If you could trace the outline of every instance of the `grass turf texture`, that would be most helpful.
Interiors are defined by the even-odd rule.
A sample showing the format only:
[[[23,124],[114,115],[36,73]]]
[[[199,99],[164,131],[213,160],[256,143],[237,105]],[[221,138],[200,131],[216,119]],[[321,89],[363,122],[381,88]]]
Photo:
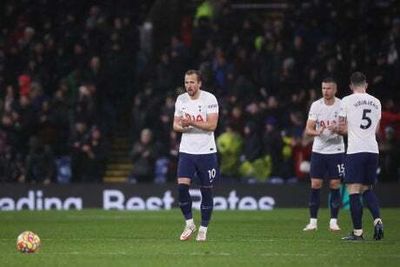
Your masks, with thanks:
[[[366,242],[347,242],[339,239],[351,231],[349,211],[341,211],[339,223],[343,230],[339,233],[328,232],[328,209],[320,209],[319,228],[316,232],[303,232],[302,229],[308,221],[308,209],[278,209],[273,211],[260,212],[248,211],[215,211],[208,233],[208,241],[200,243],[192,239],[184,242],[177,240],[183,228],[183,220],[179,210],[152,212],[126,212],[94,210],[74,211],[40,211],[0,212],[0,266],[158,266],[334,266],[400,266],[400,209],[382,209],[385,227],[385,239],[381,241],[372,241],[372,221],[366,209],[364,213],[364,227]],[[18,234],[26,229],[36,232],[42,240],[41,250],[34,254],[23,254],[16,251],[15,245]],[[194,221],[199,222],[200,214],[196,212]]]

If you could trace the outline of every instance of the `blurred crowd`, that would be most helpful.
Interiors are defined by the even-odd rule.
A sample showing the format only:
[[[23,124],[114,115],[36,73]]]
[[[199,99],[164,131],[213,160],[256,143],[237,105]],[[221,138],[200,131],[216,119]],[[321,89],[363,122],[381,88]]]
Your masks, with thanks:
[[[6,0],[1,2],[0,29],[0,114],[1,118],[0,133],[0,181],[40,183],[101,182],[104,174],[107,159],[114,130],[123,110],[118,109],[127,104],[126,99],[133,94],[133,88],[136,52],[139,48],[138,26],[142,23],[141,13],[146,13],[146,4],[137,4],[130,1],[117,1],[105,6],[96,5],[91,1],[34,1],[26,0],[20,1]]]
[[[380,178],[384,181],[400,181],[400,115],[399,111],[400,91],[400,9],[392,0],[346,1],[275,1],[279,6],[254,9],[238,8],[233,5],[241,1],[216,0],[212,1],[135,1],[121,0],[106,4],[93,1],[18,1],[6,0],[1,4],[0,63],[1,120],[0,139],[0,181],[26,181],[42,183],[99,182],[103,176],[115,129],[122,123],[129,131],[133,169],[129,178],[130,182],[151,182],[162,183],[174,180],[179,136],[171,130],[176,95],[183,92],[183,73],[190,68],[202,70],[203,88],[217,95],[220,107],[220,120],[216,134],[223,182],[254,182],[289,183],[306,180],[312,140],[303,135],[308,109],[311,103],[320,97],[320,81],[327,76],[337,79],[339,87],[338,97],[349,94],[348,78],[353,71],[361,71],[367,74],[370,93],[380,98],[383,104],[383,118],[379,135],[381,155]],[[175,24],[167,24],[158,17],[174,17]]]

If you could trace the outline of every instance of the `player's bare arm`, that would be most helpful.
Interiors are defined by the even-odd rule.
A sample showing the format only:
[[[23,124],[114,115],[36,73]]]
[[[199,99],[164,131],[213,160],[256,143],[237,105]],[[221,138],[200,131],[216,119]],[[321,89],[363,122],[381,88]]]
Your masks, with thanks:
[[[377,123],[376,131],[376,135],[378,135],[380,130],[380,119]]]
[[[326,127],[321,127],[317,129],[316,128],[316,121],[312,120],[307,120],[305,131],[305,134],[309,136],[317,136],[321,135],[321,134],[325,128]]]
[[[339,118],[339,122],[338,133],[342,135],[346,135],[347,133],[347,121],[345,117],[340,116]]]
[[[182,119],[182,125],[184,128],[187,127],[191,126],[205,131],[213,131],[216,129],[218,121],[218,113],[210,113],[212,114],[207,114],[207,118],[206,121],[197,121],[191,120],[187,118]]]
[[[173,126],[173,130],[177,132],[181,132],[181,133],[189,131],[188,126],[184,126],[184,124],[187,125],[182,121],[185,120],[181,117],[174,116]]]

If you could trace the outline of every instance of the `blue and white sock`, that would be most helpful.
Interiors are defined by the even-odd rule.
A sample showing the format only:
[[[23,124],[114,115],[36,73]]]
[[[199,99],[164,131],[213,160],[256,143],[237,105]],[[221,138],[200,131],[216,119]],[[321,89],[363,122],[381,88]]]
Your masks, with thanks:
[[[192,200],[189,191],[189,185],[185,184],[178,184],[178,195],[179,205],[184,216],[186,220],[189,220],[193,218],[192,213]]]
[[[337,218],[338,216],[340,205],[340,189],[330,189],[330,208],[331,218]]]
[[[370,211],[372,216],[374,220],[378,218],[380,218],[380,212],[379,203],[376,194],[371,190],[366,190],[363,194],[363,199],[366,205]]]
[[[360,199],[360,194],[350,194],[349,199],[350,197],[350,208],[353,225],[353,228],[356,229],[362,229],[362,218],[363,208]]]
[[[320,189],[311,189],[310,196],[309,206],[310,218],[317,218],[318,212],[320,205]]]
[[[203,187],[199,190],[201,190],[202,197],[201,208],[201,226],[206,227],[207,227],[211,218],[211,216],[213,209],[213,201],[212,188],[205,188]]]

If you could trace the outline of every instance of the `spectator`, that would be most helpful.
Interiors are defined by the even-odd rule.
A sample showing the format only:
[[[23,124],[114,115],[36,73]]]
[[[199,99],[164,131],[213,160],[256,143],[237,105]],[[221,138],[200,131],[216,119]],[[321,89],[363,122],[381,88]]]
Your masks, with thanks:
[[[82,158],[84,163],[81,181],[87,183],[100,183],[105,171],[105,166],[107,155],[107,146],[101,132],[99,128],[94,126],[90,131],[90,136],[88,140],[82,147],[83,156]]]
[[[26,159],[26,181],[31,183],[46,184],[51,183],[55,176],[55,160],[51,150],[50,146],[44,144],[36,137],[31,137],[29,141],[29,153]]]
[[[174,20],[164,27],[165,21],[146,14],[155,1],[118,1],[111,9],[103,3],[89,4],[84,1],[60,2],[56,11],[48,1],[38,4],[31,1],[20,3],[10,0],[3,0],[7,10],[2,21],[2,41],[0,47],[0,88],[2,92],[0,111],[12,115],[11,126],[16,142],[12,142],[15,152],[12,157],[23,162],[28,153],[27,144],[30,137],[37,136],[41,139],[48,134],[50,129],[55,130],[54,143],[47,141],[57,158],[72,155],[66,141],[75,137],[69,127],[84,117],[88,124],[98,123],[103,138],[112,138],[117,123],[124,122],[132,106],[132,142],[138,141],[142,128],[153,128],[154,144],[169,142],[168,132],[157,124],[160,118],[166,123],[168,118],[162,104],[166,95],[174,95],[181,70],[189,65],[200,69],[204,75],[203,86],[216,93],[222,104],[219,133],[228,123],[242,132],[245,121],[252,120],[262,127],[269,116],[276,118],[275,131],[283,131],[283,164],[288,164],[284,170],[291,170],[288,162],[293,161],[293,139],[299,144],[300,136],[298,129],[303,128],[304,119],[297,115],[290,121],[289,115],[294,109],[304,115],[305,109],[315,95],[315,87],[324,74],[337,75],[339,89],[348,85],[342,78],[355,69],[365,69],[371,79],[369,83],[373,92],[383,99],[399,100],[400,72],[399,48],[400,22],[396,12],[396,1],[389,1],[384,6],[373,0],[369,5],[316,1],[306,4],[297,1],[278,11],[279,16],[267,16],[255,11],[250,19],[243,10],[235,8],[230,1],[206,1],[197,8],[190,2],[175,6],[178,1],[171,3],[170,17]],[[160,48],[156,51],[138,46],[146,40],[140,40],[138,28],[148,28],[149,24],[155,29],[164,29],[157,37],[157,45],[146,43],[148,47]],[[399,110],[388,108],[382,114],[382,123],[394,128],[396,139],[400,134],[398,123]],[[385,137],[382,126],[381,137]],[[368,20],[363,19],[368,13]]]
[[[22,166],[15,149],[15,142],[17,142],[17,138],[11,115],[4,113],[2,117],[0,128],[0,182],[17,182],[23,175],[22,170],[23,172]]]
[[[217,141],[217,146],[220,156],[220,172],[224,179],[224,180],[233,178],[239,182],[239,172],[238,167],[240,163],[240,158],[242,151],[243,140],[240,134],[236,132],[234,127],[231,127],[231,125],[227,125],[224,132],[218,136]]]
[[[131,176],[128,180],[132,183],[141,182],[152,182],[154,177],[154,165],[156,156],[155,153],[155,148],[153,142],[153,134],[151,130],[146,128],[141,131],[140,138],[137,142],[135,142],[130,153],[130,155],[133,165],[133,170]]]
[[[271,159],[271,177],[281,177],[280,168],[282,160],[282,152],[283,144],[282,137],[279,131],[276,126],[277,122],[276,118],[271,116],[266,118],[264,129],[262,140],[263,140],[263,146],[264,154],[268,155]]]
[[[244,181],[251,183],[258,182],[265,182],[269,176],[271,171],[271,161],[269,157],[264,155],[263,152],[262,140],[257,130],[255,122],[249,121],[246,125],[244,129],[244,141],[242,154],[240,158],[241,163],[239,168],[239,172]]]
[[[400,169],[399,165],[400,159],[400,144],[398,139],[396,139],[394,129],[388,125],[384,130],[385,134],[385,139],[380,145],[380,155],[381,153],[380,162],[380,176],[382,181],[389,182],[400,182]]]
[[[85,167],[87,155],[86,154],[87,150],[86,146],[90,139],[90,134],[88,125],[86,121],[82,120],[77,120],[74,124],[73,132],[71,136],[69,141],[70,145],[71,165],[72,175],[72,182],[82,182],[82,178],[85,172]]]

